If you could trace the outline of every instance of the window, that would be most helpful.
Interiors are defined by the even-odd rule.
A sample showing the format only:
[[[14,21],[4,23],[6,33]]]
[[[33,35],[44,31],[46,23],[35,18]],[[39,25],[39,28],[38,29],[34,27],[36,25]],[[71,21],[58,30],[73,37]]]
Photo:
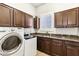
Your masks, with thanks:
[[[51,19],[51,15],[49,13],[48,15],[44,15],[40,17],[40,28],[51,28],[51,21],[52,23]]]

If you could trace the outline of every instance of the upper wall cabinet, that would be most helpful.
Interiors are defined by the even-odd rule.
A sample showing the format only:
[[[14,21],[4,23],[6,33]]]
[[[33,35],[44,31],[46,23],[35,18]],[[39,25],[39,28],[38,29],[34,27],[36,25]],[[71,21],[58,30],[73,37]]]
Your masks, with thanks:
[[[0,3],[0,27],[11,27],[9,26],[16,27],[23,27],[28,28],[33,26],[33,17],[32,16],[21,11],[11,7],[2,3]]]
[[[24,26],[24,13],[16,9],[14,9],[14,26],[16,27],[20,27]]]
[[[24,26],[26,28],[32,28],[33,26],[33,16],[26,14],[25,13],[25,17]]]
[[[62,18],[62,27],[67,27],[67,23],[68,19],[67,15],[67,11],[63,11],[62,14],[63,15]]]
[[[35,29],[39,29],[40,27],[40,18],[36,16],[34,19],[34,20],[33,24],[34,22],[34,27]]]
[[[55,13],[55,27],[58,28],[63,27],[61,28],[66,27],[78,27],[78,23],[79,25],[78,20],[78,16],[79,10],[78,12],[79,8],[74,8],[72,9],[66,10],[64,11]]]
[[[75,8],[67,11],[68,19],[68,26],[77,26],[78,25],[77,20],[78,22],[78,8]]]
[[[0,4],[0,27],[7,27],[12,26],[13,14],[13,9],[10,7],[1,3]]]
[[[63,27],[63,21],[62,23],[63,18],[62,20],[63,15],[62,17],[62,12],[57,12],[59,13],[55,13],[55,27]]]

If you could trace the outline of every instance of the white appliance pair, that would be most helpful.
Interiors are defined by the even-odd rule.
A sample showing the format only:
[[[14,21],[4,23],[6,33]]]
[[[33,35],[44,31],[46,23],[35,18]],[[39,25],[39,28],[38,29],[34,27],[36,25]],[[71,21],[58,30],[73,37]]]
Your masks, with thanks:
[[[22,28],[13,28],[7,27],[9,28],[5,27],[0,27],[0,56],[23,56],[24,54],[24,29]]]

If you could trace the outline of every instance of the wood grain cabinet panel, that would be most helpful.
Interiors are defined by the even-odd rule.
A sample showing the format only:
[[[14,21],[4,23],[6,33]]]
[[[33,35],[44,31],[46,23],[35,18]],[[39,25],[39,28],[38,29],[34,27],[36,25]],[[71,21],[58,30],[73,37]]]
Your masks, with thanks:
[[[25,22],[24,26],[25,28],[29,28],[33,27],[33,16],[26,14],[25,15],[25,19],[24,24]]]
[[[77,15],[78,8],[74,9],[72,9],[67,11],[68,21],[68,26],[76,26],[77,24],[77,19],[78,13]]]
[[[79,43],[77,42],[72,42],[68,41],[70,42],[65,42],[66,50],[66,55],[69,56],[79,56]]]
[[[41,37],[37,37],[37,48],[38,50],[42,50],[41,44],[42,46],[41,42],[42,44],[42,38]]]
[[[51,43],[51,55],[56,55],[63,56],[64,55],[63,52],[63,41],[57,40],[53,40],[52,38]]]
[[[30,15],[23,12],[19,10],[14,8],[2,3],[0,3],[0,27],[11,27],[9,26],[14,27],[23,27],[28,28],[33,27],[33,17]]]
[[[50,54],[50,39],[48,38],[42,37],[38,37],[37,40],[37,49],[45,53]]]
[[[45,52],[45,43],[43,37],[38,37],[37,40],[37,49],[43,52]]]
[[[37,37],[37,49],[45,53],[53,56],[54,55],[55,56],[56,55],[63,56],[64,55],[63,48],[63,41],[51,39],[52,38],[41,37]]]
[[[34,25],[34,29],[39,29],[40,27],[40,18],[36,16],[34,19],[33,23]]]
[[[69,27],[79,27],[79,23],[78,20],[79,16],[78,18],[79,10],[78,12],[79,8],[73,8],[71,9],[70,9],[63,11],[55,13],[55,27],[61,28],[62,27],[66,27],[64,28]]]
[[[66,27],[68,26],[68,20],[67,11],[63,11],[62,14],[63,12],[63,16],[62,19],[63,17],[62,23],[63,21],[63,25],[61,26]]]
[[[59,13],[55,13],[55,27],[63,27],[63,21],[61,20],[63,20],[62,16],[63,18],[62,12],[57,12]]]
[[[10,7],[2,3],[0,3],[0,26],[3,27],[7,27],[12,26],[13,14],[13,9]]]
[[[53,56],[79,56],[79,42],[69,41],[57,39],[50,38],[42,37],[37,37],[37,49],[43,52]]]
[[[16,9],[14,9],[14,26],[17,27],[23,27],[24,25],[24,13]]]
[[[50,38],[43,37],[45,38],[43,38],[44,40],[44,52],[48,54],[50,54]]]
[[[66,45],[67,52],[67,56],[79,56],[79,47],[68,45],[67,47]]]

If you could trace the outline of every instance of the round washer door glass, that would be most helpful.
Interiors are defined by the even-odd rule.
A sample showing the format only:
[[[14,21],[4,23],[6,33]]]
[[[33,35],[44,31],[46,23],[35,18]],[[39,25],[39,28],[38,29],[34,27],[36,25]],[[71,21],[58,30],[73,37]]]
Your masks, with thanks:
[[[11,36],[7,38],[6,38],[4,42],[3,42],[1,47],[3,51],[7,51],[12,50],[18,47],[21,42],[22,41],[18,38],[20,37],[15,36]]]

